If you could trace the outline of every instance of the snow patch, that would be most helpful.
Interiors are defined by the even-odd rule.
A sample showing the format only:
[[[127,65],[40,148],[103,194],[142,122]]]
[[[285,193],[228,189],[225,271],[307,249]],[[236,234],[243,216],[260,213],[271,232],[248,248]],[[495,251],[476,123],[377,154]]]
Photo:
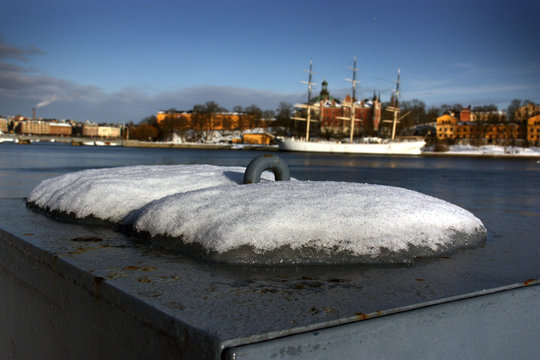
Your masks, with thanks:
[[[179,247],[196,244],[202,246],[204,254],[219,261],[241,263],[287,264],[308,263],[342,263],[353,262],[374,263],[409,262],[416,256],[429,256],[477,244],[485,239],[486,231],[481,221],[468,211],[444,201],[410,190],[386,186],[353,183],[296,181],[217,187],[173,195],[154,202],[133,213],[123,221],[137,231],[147,233],[154,238],[159,237],[174,239]]]
[[[264,183],[241,185],[245,168],[204,165],[176,165],[172,166],[138,166],[80,171],[43,181],[30,194],[27,203],[50,212],[59,212],[79,219],[92,217],[117,223],[122,230],[148,237],[153,244],[197,255],[215,261],[231,263],[258,264],[399,263],[410,262],[416,257],[439,255],[459,248],[473,246],[486,239],[486,230],[481,221],[468,211],[442,200],[403,188],[356,183],[305,181],[274,182],[272,173],[263,172]]]
[[[446,154],[478,155],[507,156],[540,156],[540,147],[524,147],[510,146],[488,145],[477,146],[469,145],[450,145],[449,150],[444,152]]]
[[[242,184],[245,167],[230,167],[207,165],[164,165],[162,166],[135,166],[86,170],[67,174],[42,181],[28,196],[28,203],[48,211],[54,211],[64,213],[80,219],[88,217],[94,217],[101,220],[119,222],[130,212],[139,208],[154,200],[173,194],[209,187],[223,185]],[[273,174],[266,172],[261,177],[262,181],[271,181],[275,179]]]

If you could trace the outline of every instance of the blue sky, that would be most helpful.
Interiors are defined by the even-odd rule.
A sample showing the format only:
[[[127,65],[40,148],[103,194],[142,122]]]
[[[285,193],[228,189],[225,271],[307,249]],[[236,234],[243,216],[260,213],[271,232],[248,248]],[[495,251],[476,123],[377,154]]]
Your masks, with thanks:
[[[348,93],[353,57],[358,57],[359,97],[368,97],[375,91],[388,101],[394,84],[397,68],[401,69],[401,96],[402,100],[421,99],[429,106],[459,103],[466,106],[494,104],[503,110],[513,98],[540,102],[540,0],[466,0],[349,1],[257,0],[244,1],[84,0],[0,0],[0,115],[22,114],[31,117],[32,108],[41,103],[37,116],[100,122],[137,122],[160,109],[188,109],[211,100],[227,108],[255,104],[264,109],[276,109],[281,100],[293,103],[305,100],[306,87],[299,82],[307,79],[306,70],[312,58],[316,93],[320,90],[320,82],[327,79],[331,94],[340,97]]]

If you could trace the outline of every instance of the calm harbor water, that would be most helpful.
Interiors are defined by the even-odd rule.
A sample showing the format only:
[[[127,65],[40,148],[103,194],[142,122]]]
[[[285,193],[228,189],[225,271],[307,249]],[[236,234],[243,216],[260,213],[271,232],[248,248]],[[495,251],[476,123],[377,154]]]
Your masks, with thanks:
[[[526,242],[530,259],[540,260],[540,163],[535,159],[508,159],[445,157],[398,157],[289,153],[278,153],[288,164],[293,177],[306,180],[327,180],[370,183],[404,187],[446,200],[470,211],[483,221],[488,230],[488,245],[499,242]],[[55,143],[41,143],[29,145],[0,144],[0,198],[24,198],[42,180],[70,172],[86,169],[134,165],[203,164],[247,166],[251,159],[262,153],[258,151],[242,151],[132,148],[114,147],[77,147]],[[540,265],[535,265],[536,270],[540,270]]]

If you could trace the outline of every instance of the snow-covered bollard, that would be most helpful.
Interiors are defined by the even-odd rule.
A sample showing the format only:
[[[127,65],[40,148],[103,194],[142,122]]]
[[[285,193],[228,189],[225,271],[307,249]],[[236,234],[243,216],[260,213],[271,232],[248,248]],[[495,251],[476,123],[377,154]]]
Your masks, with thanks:
[[[130,212],[165,196],[208,187],[225,185],[242,184],[246,168],[237,166],[203,165],[170,165],[136,166],[83,170],[44,180],[32,190],[27,201],[29,206],[76,219],[94,218],[105,221],[114,222],[119,222]],[[264,181],[273,181],[273,175],[266,173],[261,176]]]
[[[163,240],[179,250],[197,248],[197,253],[214,261],[249,264],[332,264],[355,263],[408,263],[415,258],[440,255],[460,248],[474,246],[485,240],[486,230],[481,221],[468,211],[442,200],[403,188],[355,183],[295,181],[209,188],[170,196],[154,202],[134,212],[124,219],[124,224],[149,237],[158,244]]]
[[[141,236],[150,237],[152,243],[195,254],[212,261],[246,264],[332,264],[355,263],[407,263],[418,257],[437,256],[460,248],[474,246],[486,239],[486,230],[481,221],[468,211],[442,200],[403,188],[355,183],[306,181],[272,181],[272,174],[262,173],[265,182],[242,185],[245,168],[204,165],[176,165],[172,166],[140,166],[80,171],[43,181],[29,195],[28,204],[51,214],[78,220],[90,218],[120,224],[120,228]]]

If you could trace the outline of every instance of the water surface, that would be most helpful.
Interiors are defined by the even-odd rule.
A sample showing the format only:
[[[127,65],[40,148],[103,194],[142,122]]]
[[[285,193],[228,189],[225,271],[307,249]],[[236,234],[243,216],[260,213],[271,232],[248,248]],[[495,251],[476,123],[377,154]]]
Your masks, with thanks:
[[[540,227],[540,164],[534,159],[509,159],[450,157],[398,157],[296,153],[277,153],[288,163],[292,176],[304,180],[329,180],[368,183],[397,186],[414,190],[449,201],[470,211],[482,220],[488,231],[488,244],[526,241],[531,258],[540,259],[540,246],[537,240]],[[25,198],[35,186],[44,179],[84,169],[136,165],[201,164],[236,166],[246,166],[255,157],[261,155],[260,151],[223,150],[157,149],[112,147],[77,147],[56,143],[43,143],[28,145],[0,144],[0,198]]]

